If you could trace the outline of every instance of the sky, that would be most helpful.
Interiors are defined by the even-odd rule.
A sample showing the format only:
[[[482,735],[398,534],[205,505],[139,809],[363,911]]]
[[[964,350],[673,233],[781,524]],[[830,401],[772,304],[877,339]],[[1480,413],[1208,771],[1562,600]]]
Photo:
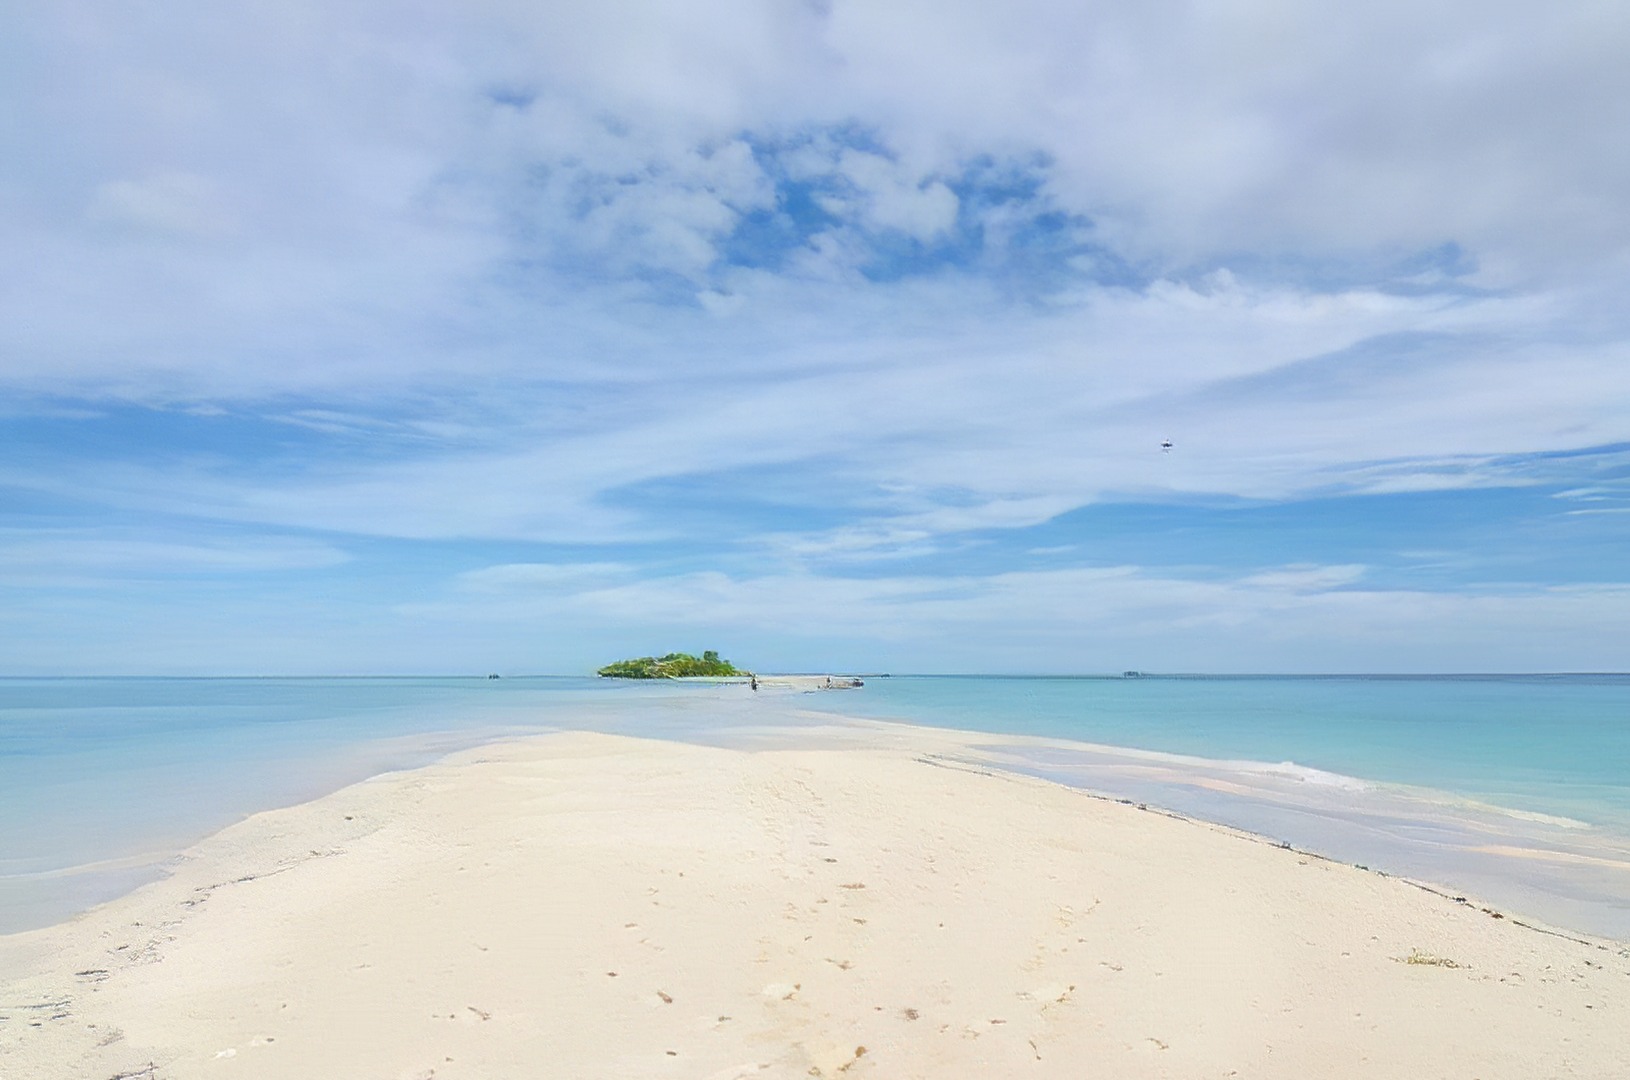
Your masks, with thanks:
[[[586,673],[617,657],[710,648],[757,670],[1093,673],[1630,670],[1630,113],[1630,8],[1620,3],[1067,0],[712,0],[212,3],[69,2],[6,7],[0,31],[0,674]]]

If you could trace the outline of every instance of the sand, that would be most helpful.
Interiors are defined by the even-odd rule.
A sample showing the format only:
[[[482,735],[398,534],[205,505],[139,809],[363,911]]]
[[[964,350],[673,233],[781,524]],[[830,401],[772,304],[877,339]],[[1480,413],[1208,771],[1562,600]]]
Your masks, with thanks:
[[[463,753],[426,769],[387,775],[302,806],[257,815],[189,850],[171,877],[57,927],[0,939],[0,1080],[254,1078],[561,1078],[1056,1077],[1625,1077],[1630,1057],[1630,951],[1615,943],[1556,936],[1393,879],[1208,826],[957,761],[955,739],[923,729],[844,749],[734,751],[603,735],[555,734]]]

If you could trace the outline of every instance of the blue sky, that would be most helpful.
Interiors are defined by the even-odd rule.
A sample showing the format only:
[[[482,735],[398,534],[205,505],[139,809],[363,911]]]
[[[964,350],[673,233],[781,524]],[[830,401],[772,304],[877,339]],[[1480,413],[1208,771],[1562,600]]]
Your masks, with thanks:
[[[1491,671],[1630,669],[1630,155],[1630,17],[1611,4],[1548,11],[1513,3],[1300,7],[1269,4],[747,2],[528,5],[478,0],[445,9],[294,1],[252,10],[181,0],[161,6],[37,5],[0,20],[0,673],[584,672],[617,655],[711,647],[755,668],[923,671]]]

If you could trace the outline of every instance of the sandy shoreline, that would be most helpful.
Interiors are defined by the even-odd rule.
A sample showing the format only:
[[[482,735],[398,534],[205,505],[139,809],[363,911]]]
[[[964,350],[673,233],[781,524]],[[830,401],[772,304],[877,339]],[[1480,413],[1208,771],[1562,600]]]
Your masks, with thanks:
[[[858,747],[750,752],[600,735],[549,735],[467,751],[426,769],[380,777],[305,805],[257,815],[189,850],[173,876],[54,928],[0,938],[0,1080],[60,1077],[568,1077],[1047,1076],[1068,1068],[1119,1076],[1613,1076],[1621,1066],[1630,984],[1630,955],[1622,946],[1543,934],[1400,881],[1031,778],[965,766],[953,754],[962,736],[892,726]]]

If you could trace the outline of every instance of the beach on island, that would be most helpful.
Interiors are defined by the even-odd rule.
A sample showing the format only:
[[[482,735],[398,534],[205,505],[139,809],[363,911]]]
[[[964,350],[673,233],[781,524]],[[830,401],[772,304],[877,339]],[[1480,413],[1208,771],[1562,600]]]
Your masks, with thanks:
[[[1521,923],[1497,910],[1231,830],[981,764],[966,733],[893,724],[747,749],[573,731],[470,748],[429,767],[385,774],[298,806],[258,813],[188,849],[168,877],[56,926],[0,938],[0,1078],[249,1078],[748,1077],[1508,1077],[1622,1075],[1630,994],[1630,950],[1613,941]]]

